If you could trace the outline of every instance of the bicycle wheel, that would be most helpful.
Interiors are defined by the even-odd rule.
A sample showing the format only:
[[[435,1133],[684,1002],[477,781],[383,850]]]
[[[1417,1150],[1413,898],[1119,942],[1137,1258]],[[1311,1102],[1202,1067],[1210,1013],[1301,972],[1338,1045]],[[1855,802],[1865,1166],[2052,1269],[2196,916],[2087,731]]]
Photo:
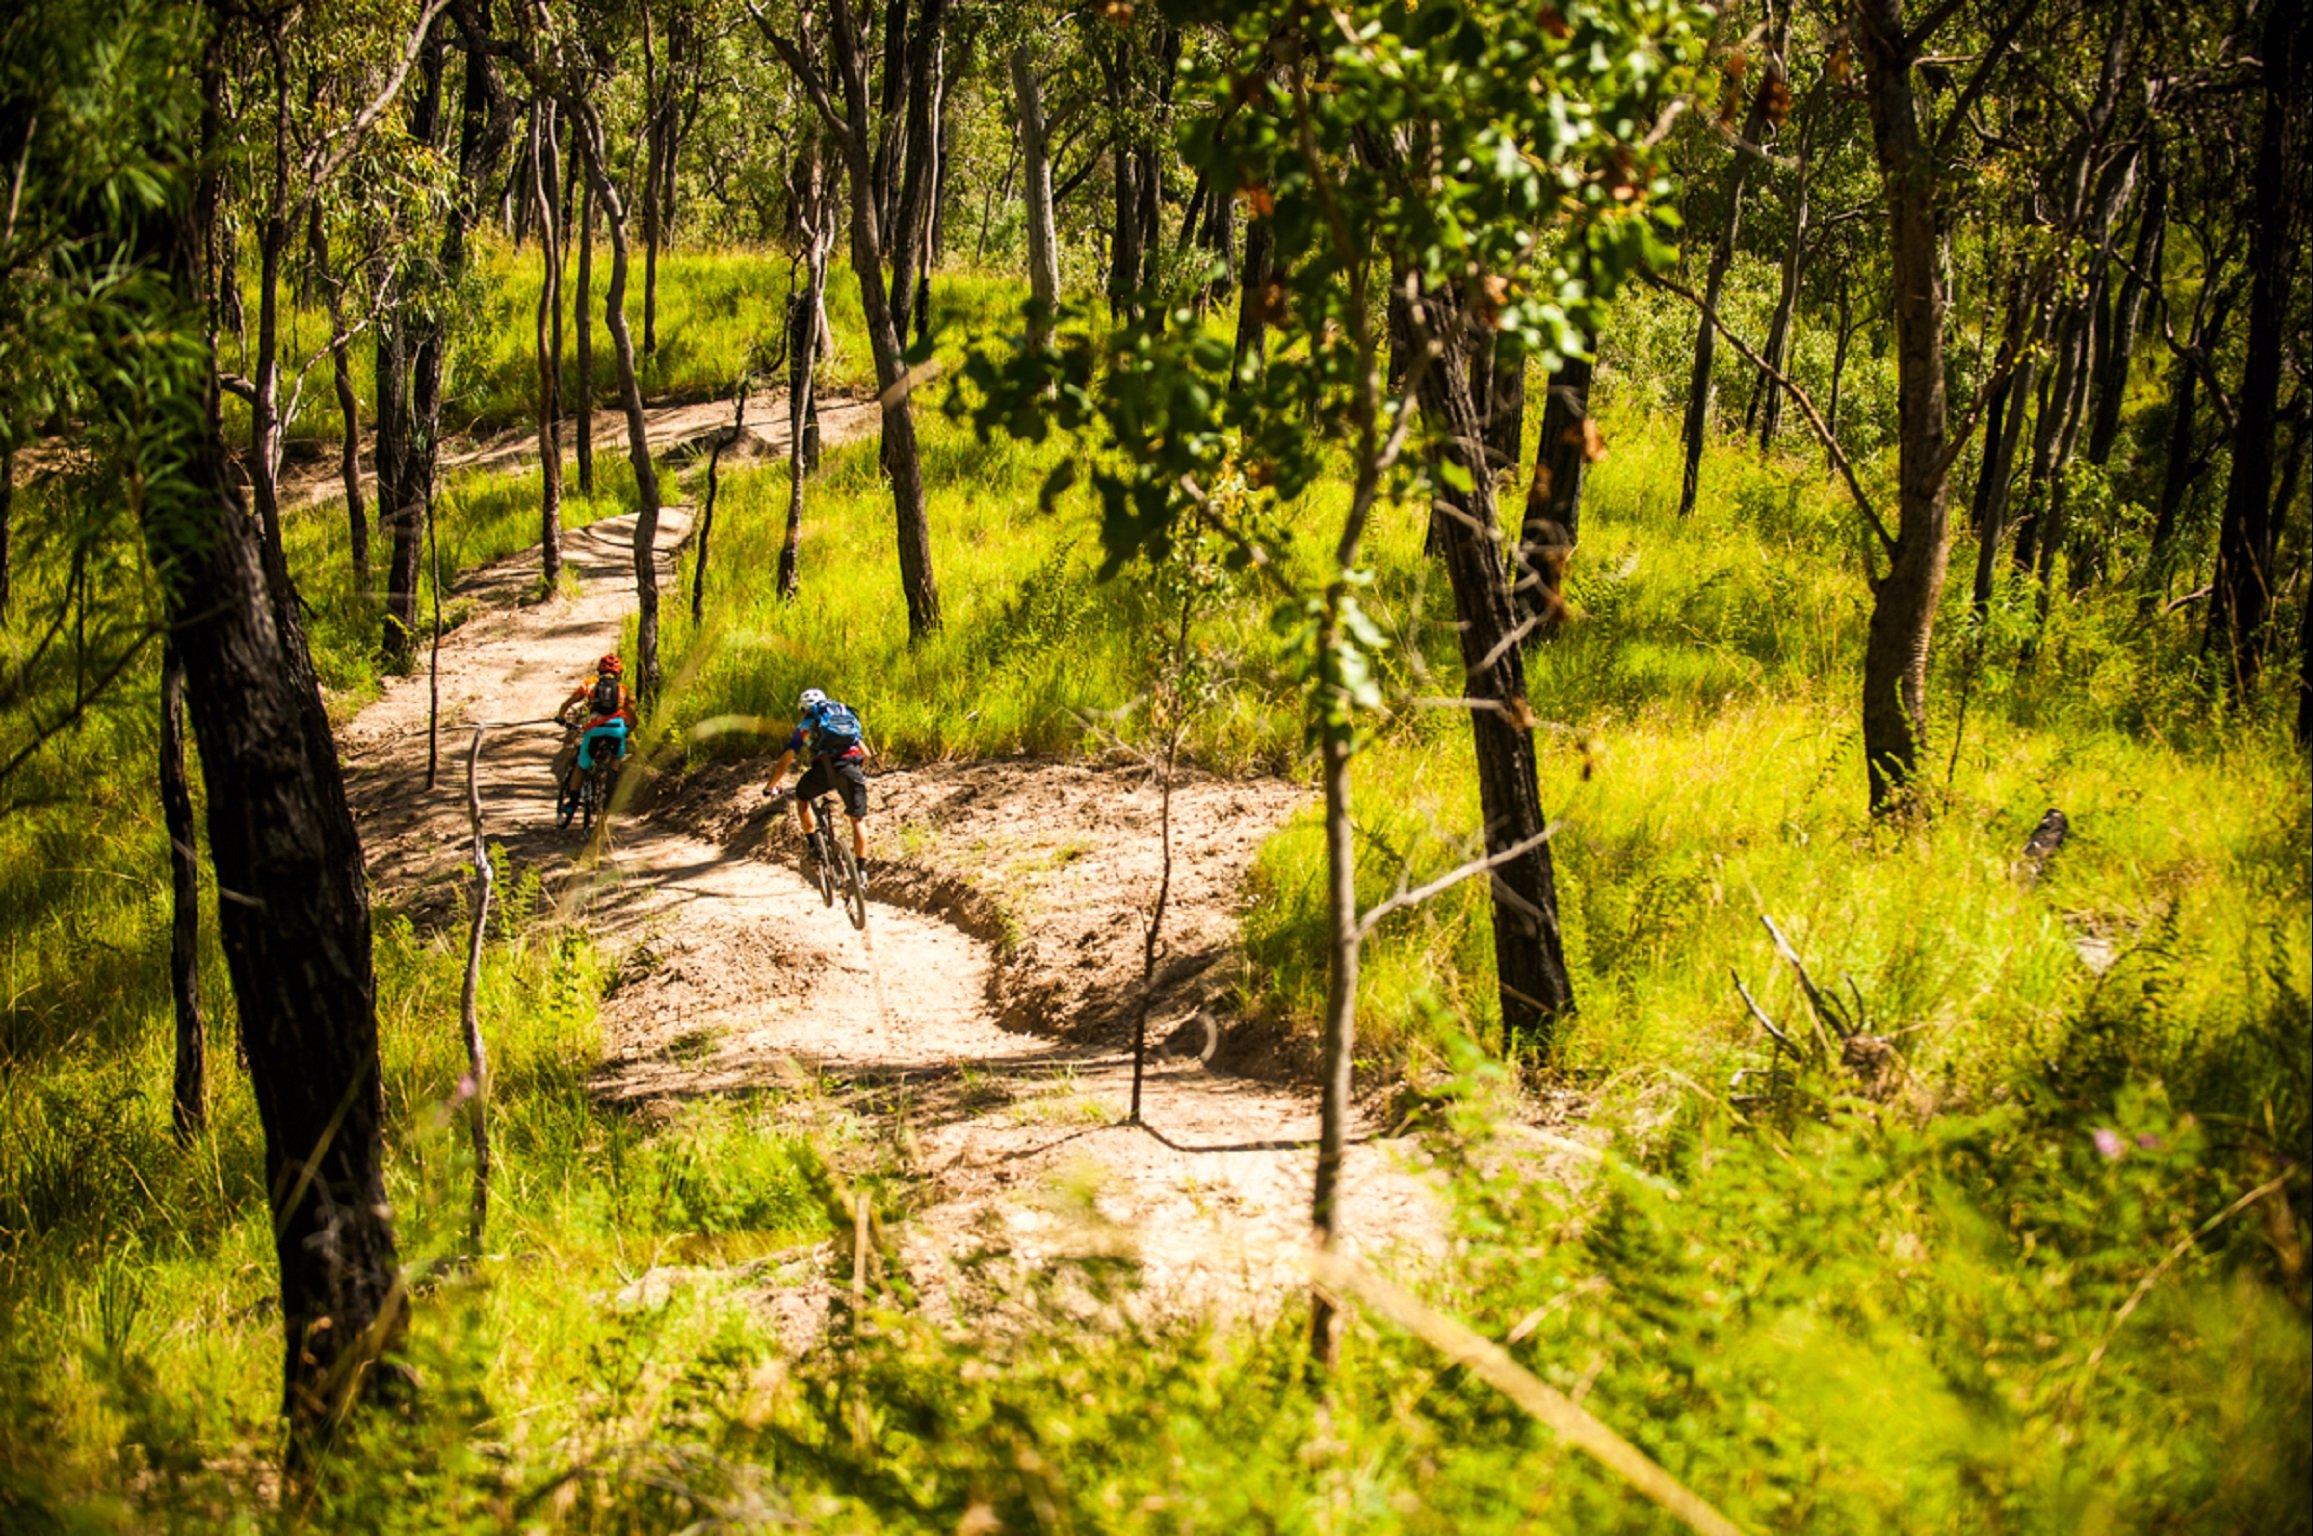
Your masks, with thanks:
[[[834,839],[828,821],[824,800],[815,802],[812,807],[815,830],[812,835],[812,847],[815,877],[825,905],[831,907],[835,904],[837,875],[832,854]]]
[[[836,841],[840,869],[840,877],[847,917],[855,929],[864,931],[867,915],[865,880],[848,840]]]

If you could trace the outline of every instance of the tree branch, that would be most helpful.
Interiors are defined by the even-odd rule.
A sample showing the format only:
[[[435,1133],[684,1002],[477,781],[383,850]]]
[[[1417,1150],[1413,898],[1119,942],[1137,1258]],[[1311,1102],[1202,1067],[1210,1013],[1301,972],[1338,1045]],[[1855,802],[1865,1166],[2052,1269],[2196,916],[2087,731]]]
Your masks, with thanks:
[[[1643,274],[1646,281],[1682,298],[1695,308],[1744,359],[1765,374],[1799,406],[1842,477],[1855,503],[1881,542],[1883,551],[1892,556],[1897,545],[1862,486],[1851,462],[1809,394],[1788,375],[1770,365],[1689,288],[1668,277],[1649,272]]]

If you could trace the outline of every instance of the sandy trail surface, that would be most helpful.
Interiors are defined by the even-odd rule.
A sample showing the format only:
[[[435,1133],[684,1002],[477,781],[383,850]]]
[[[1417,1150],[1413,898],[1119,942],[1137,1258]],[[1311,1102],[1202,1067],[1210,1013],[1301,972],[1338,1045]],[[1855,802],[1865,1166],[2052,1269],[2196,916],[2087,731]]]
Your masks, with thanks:
[[[928,1308],[982,1305],[1008,1268],[1094,1251],[1136,1257],[1157,1304],[1225,1310],[1272,1299],[1299,1282],[1281,1251],[1304,1235],[1317,1129],[1317,1097],[1271,1052],[1262,1079],[1231,1072],[1237,923],[1254,850],[1302,799],[1288,783],[1187,778],[1175,792],[1173,893],[1154,982],[1143,988],[1143,925],[1162,869],[1158,787],[1145,769],[1019,760],[898,770],[875,778],[876,898],[861,933],[805,879],[791,827],[764,802],[761,764],[724,765],[643,790],[653,810],[617,815],[600,858],[586,858],[578,832],[555,827],[548,766],[559,732],[510,724],[488,732],[476,775],[488,834],[614,953],[618,978],[603,1006],[606,1054],[597,1091],[638,1111],[695,1096],[785,1089],[854,1120],[877,1159],[911,1174],[909,1213],[896,1238]],[[633,600],[632,519],[615,519],[567,537],[578,592],[525,606],[514,598],[537,568],[535,551],[475,576],[480,612],[446,639],[441,655],[442,765],[436,789],[425,789],[428,679],[396,679],[340,733],[352,795],[380,904],[434,916],[453,911],[469,848],[464,779],[471,724],[547,717],[599,653],[614,646]],[[1363,1132],[1351,1153],[1343,1224],[1353,1249],[1444,1251],[1442,1203],[1406,1145]],[[759,1283],[806,1337],[824,1315],[831,1274],[784,1269]],[[1146,1126],[1128,1125],[1131,1025],[1145,1010],[1153,1049],[1143,1087]],[[688,532],[688,515],[671,508],[659,529],[664,559]]]

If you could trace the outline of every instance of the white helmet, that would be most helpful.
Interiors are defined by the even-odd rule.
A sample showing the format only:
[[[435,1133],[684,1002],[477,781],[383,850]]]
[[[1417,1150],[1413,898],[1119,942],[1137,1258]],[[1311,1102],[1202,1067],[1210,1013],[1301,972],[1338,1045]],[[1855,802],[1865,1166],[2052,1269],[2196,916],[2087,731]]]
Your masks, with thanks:
[[[802,691],[799,701],[799,709],[806,712],[827,701],[825,692],[816,688],[808,688]]]

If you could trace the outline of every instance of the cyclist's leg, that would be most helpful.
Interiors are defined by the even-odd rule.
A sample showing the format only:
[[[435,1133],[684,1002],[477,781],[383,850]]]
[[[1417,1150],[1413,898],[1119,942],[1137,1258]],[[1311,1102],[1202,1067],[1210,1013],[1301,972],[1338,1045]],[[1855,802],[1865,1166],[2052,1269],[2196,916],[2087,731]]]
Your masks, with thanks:
[[[833,776],[849,820],[855,857],[863,866],[868,856],[864,823],[868,810],[868,788],[864,771],[856,761],[846,760],[833,765]]]
[[[795,821],[799,832],[807,841],[811,834],[810,803],[834,787],[828,771],[829,765],[824,759],[813,761],[796,783],[792,802]]]

